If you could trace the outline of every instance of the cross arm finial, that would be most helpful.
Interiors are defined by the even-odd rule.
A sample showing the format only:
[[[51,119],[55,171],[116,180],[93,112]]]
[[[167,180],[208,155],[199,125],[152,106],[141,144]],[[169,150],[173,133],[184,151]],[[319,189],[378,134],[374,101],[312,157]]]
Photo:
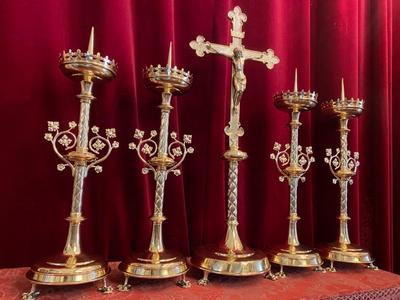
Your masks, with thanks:
[[[213,43],[206,41],[204,37],[200,35],[196,37],[196,40],[191,41],[189,44],[192,49],[196,51],[196,55],[200,57],[202,57],[206,54],[212,53],[215,54],[220,54],[229,57],[231,57],[233,54],[231,47],[223,45]]]
[[[280,61],[278,57],[274,54],[274,50],[270,49],[265,50],[267,51],[262,52],[245,49],[244,51],[244,55],[245,59],[248,59],[261,62],[266,65],[267,69],[273,69],[274,65],[279,63]]]
[[[212,48],[210,47],[210,43],[206,41],[204,37],[200,35],[196,37],[196,40],[191,41],[189,44],[192,49],[196,51],[196,55],[200,57],[203,57],[204,55],[209,53],[212,52]]]

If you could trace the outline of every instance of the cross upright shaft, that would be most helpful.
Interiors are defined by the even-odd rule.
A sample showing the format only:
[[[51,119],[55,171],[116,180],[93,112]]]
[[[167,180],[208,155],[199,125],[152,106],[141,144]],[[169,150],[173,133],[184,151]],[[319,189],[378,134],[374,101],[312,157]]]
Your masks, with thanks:
[[[266,65],[267,69],[272,69],[275,64],[279,63],[279,59],[271,48],[263,52],[245,49],[242,43],[245,33],[242,29],[243,24],[247,21],[247,16],[242,12],[240,7],[236,6],[232,11],[229,11],[228,16],[232,23],[231,36],[233,41],[228,45],[223,45],[206,41],[203,36],[197,36],[196,40],[190,42],[190,47],[195,50],[197,55],[201,57],[210,53],[222,55],[231,60],[232,64],[231,86],[230,107],[230,118],[229,125],[225,127],[225,133],[229,139],[229,150],[224,153],[224,157],[229,161],[228,184],[228,190],[227,194],[228,202],[227,231],[225,241],[225,246],[229,255],[234,255],[243,251],[243,246],[240,240],[237,230],[237,199],[238,177],[238,162],[247,158],[247,154],[239,149],[239,137],[243,136],[244,131],[240,124],[240,100],[246,88],[246,77],[244,73],[244,65],[247,60],[259,61]]]

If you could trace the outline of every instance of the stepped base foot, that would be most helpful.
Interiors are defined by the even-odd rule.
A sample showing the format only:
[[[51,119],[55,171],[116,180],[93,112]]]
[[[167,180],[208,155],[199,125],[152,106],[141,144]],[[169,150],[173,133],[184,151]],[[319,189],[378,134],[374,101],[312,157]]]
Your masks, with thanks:
[[[190,261],[190,264],[194,267],[203,270],[204,274],[203,278],[198,281],[198,285],[206,285],[209,283],[208,276],[209,273],[231,276],[249,276],[262,275],[270,271],[270,265],[268,259],[262,251],[248,249],[246,248],[240,253],[233,255],[228,254],[225,248],[214,245],[204,246],[197,249]]]

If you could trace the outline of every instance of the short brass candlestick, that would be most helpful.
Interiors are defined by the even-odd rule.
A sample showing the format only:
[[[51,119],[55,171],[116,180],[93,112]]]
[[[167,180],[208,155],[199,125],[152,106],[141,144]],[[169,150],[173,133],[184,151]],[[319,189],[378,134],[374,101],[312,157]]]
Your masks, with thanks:
[[[77,96],[80,100],[80,116],[78,125],[74,122],[69,122],[69,128],[63,131],[59,131],[59,122],[48,121],[48,132],[44,136],[47,141],[51,142],[55,152],[62,162],[56,166],[60,172],[67,167],[71,168],[74,179],[73,187],[71,212],[67,220],[69,224],[69,229],[64,251],[60,255],[42,260],[31,267],[26,276],[32,283],[31,291],[23,294],[23,299],[36,299],[39,294],[36,288],[36,284],[45,285],[71,285],[103,280],[103,287],[98,290],[108,293],[112,291],[111,287],[106,285],[106,277],[110,271],[107,263],[98,257],[84,254],[81,250],[80,241],[80,225],[84,218],[81,212],[85,178],[89,170],[93,168],[98,173],[103,170],[99,164],[109,156],[113,148],[117,148],[119,143],[110,141],[116,137],[115,129],[106,129],[106,137],[99,135],[99,128],[94,125],[91,129],[94,135],[89,140],[89,126],[90,106],[95,97],[91,94],[94,80],[106,79],[111,80],[116,76],[116,65],[114,61],[93,52],[94,36],[94,29],[92,28],[89,44],[87,52],[75,51],[64,52],[60,57],[60,68],[67,77],[81,79],[81,93]],[[78,135],[72,132],[78,126]]]
[[[326,249],[324,255],[330,262],[330,267],[327,268],[328,271],[335,272],[334,261],[348,263],[367,264],[367,268],[374,269],[378,268],[373,264],[373,260],[368,252],[357,245],[351,244],[348,231],[348,221],[350,218],[347,211],[348,195],[348,186],[353,183],[352,177],[356,174],[357,169],[359,165],[359,152],[353,152],[353,157],[348,149],[348,134],[350,130],[348,126],[349,119],[359,116],[362,112],[364,108],[363,100],[357,99],[348,99],[345,97],[344,82],[342,78],[342,87],[340,99],[324,102],[321,106],[322,110],[328,114],[339,118],[340,148],[337,148],[334,154],[331,149],[326,149],[326,154],[325,161],[329,166],[330,170],[334,177],[333,184],[339,183],[340,191],[340,198],[339,235],[337,243],[332,245]]]
[[[155,67],[151,66],[144,70],[144,78],[146,86],[161,93],[162,101],[160,106],[161,112],[161,121],[158,146],[154,139],[157,135],[157,131],[151,130],[149,138],[144,138],[144,132],[136,129],[134,136],[138,143],[130,143],[129,148],[137,151],[138,156],[145,165],[142,171],[144,175],[152,170],[156,182],[154,208],[154,212],[151,220],[153,224],[150,245],[146,252],[132,255],[129,259],[122,261],[118,268],[125,274],[125,282],[117,287],[121,291],[127,291],[132,287],[129,283],[129,277],[155,279],[176,277],[181,276],[176,285],[186,288],[190,286],[190,282],[185,279],[185,275],[188,270],[185,257],[177,253],[165,251],[162,235],[162,224],[166,219],[163,214],[164,192],[165,182],[170,172],[177,176],[181,174],[179,168],[189,152],[193,153],[194,149],[188,146],[193,138],[189,135],[184,135],[183,142],[178,140],[175,132],[169,133],[169,116],[172,109],[171,100],[173,94],[181,94],[187,91],[192,83],[192,74],[176,67],[172,67],[171,60],[171,44],[170,46],[167,66],[163,67],[159,65]],[[173,140],[168,144],[168,135]]]
[[[297,84],[297,69],[295,75],[294,91],[289,91],[280,93],[274,96],[274,103],[277,108],[282,110],[289,111],[291,118],[289,125],[291,129],[291,143],[285,145],[283,149],[280,144],[275,142],[274,148],[275,152],[269,156],[274,160],[281,175],[279,179],[282,183],[286,178],[289,184],[290,202],[289,229],[287,246],[278,249],[271,252],[271,261],[276,264],[280,265],[280,272],[274,275],[281,277],[286,276],[283,270],[283,266],[298,267],[314,267],[322,271],[321,265],[322,261],[318,253],[314,252],[310,249],[300,246],[297,231],[297,222],[300,218],[297,213],[297,192],[299,180],[305,181],[304,175],[308,170],[312,162],[314,162],[312,147],[306,147],[305,153],[302,148],[298,143],[298,130],[301,125],[300,118],[300,113],[316,106],[317,102],[317,94],[313,92],[298,91]]]
[[[262,52],[247,49],[241,44],[245,34],[242,30],[243,23],[247,21],[247,16],[241,11],[240,7],[237,6],[227,14],[232,23],[231,35],[233,40],[228,46],[209,42],[202,36],[197,36],[196,40],[190,42],[190,47],[195,50],[197,55],[201,57],[209,53],[223,55],[232,61],[232,73],[230,105],[231,103],[229,125],[225,127],[225,133],[229,139],[229,148],[224,154],[224,158],[229,162],[228,177],[227,206],[227,229],[224,241],[217,245],[209,245],[198,248],[191,259],[191,264],[203,271],[203,278],[198,281],[199,285],[208,285],[208,273],[213,273],[234,276],[247,276],[263,274],[270,272],[270,265],[266,255],[261,251],[248,248],[241,241],[237,228],[238,224],[237,211],[239,162],[247,158],[247,154],[239,148],[239,137],[243,136],[244,130],[240,124],[240,104],[242,96],[246,88],[246,77],[244,73],[244,65],[247,60],[262,62],[270,70],[280,61],[272,49]]]

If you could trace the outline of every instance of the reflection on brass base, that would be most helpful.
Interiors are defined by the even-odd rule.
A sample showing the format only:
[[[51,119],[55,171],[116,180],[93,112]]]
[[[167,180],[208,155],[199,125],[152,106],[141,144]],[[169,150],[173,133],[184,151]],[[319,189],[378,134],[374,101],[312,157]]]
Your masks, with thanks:
[[[235,257],[225,254],[227,250],[217,246],[205,246],[197,249],[190,261],[191,265],[204,271],[204,276],[198,283],[201,285],[208,285],[208,274],[213,273],[232,276],[248,276],[264,274],[270,271],[270,265],[266,256],[263,252],[256,250],[244,250],[242,253]]]
[[[283,266],[296,267],[315,267],[315,271],[324,271],[321,267],[323,262],[319,254],[309,249],[299,247],[289,250],[286,245],[286,248],[281,248],[270,252],[270,258],[271,262],[277,264],[281,266],[280,272],[274,274],[279,278],[284,278],[287,276],[283,271]]]
[[[110,273],[110,269],[107,264],[107,263],[97,257],[94,257],[81,254],[73,258],[68,256],[60,255],[39,262],[32,266],[30,270],[26,273],[26,277],[33,283],[43,285],[66,285],[81,284],[101,280]]]
[[[127,281],[127,277],[133,277],[151,279],[161,279],[181,276],[182,278],[177,281],[177,285],[181,287],[189,287],[190,283],[185,280],[184,276],[188,269],[186,262],[186,259],[175,253],[165,252],[158,253],[157,258],[152,252],[146,252],[142,254],[134,254],[130,258],[123,261],[119,264],[118,269],[126,275],[125,284],[121,286],[121,290],[128,290],[130,286]]]
[[[369,252],[356,245],[350,244],[346,248],[342,248],[339,244],[335,244],[330,246],[323,251],[323,255],[326,259],[331,261],[331,265],[326,269],[329,271],[334,272],[336,271],[333,265],[333,262],[338,262],[360,264],[366,264],[368,269],[379,269],[373,265],[374,260],[371,257]]]
[[[40,293],[36,288],[37,285],[51,285],[55,286],[62,285],[72,285],[81,284],[103,280],[103,285],[98,290],[104,293],[112,293],[112,288],[106,284],[106,276],[110,273],[110,269],[107,263],[97,257],[82,254],[75,257],[66,256],[62,254],[39,262],[32,266],[30,270],[26,273],[26,277],[31,281],[32,285],[31,291],[22,294],[22,299],[27,300],[32,300],[37,298]]]

